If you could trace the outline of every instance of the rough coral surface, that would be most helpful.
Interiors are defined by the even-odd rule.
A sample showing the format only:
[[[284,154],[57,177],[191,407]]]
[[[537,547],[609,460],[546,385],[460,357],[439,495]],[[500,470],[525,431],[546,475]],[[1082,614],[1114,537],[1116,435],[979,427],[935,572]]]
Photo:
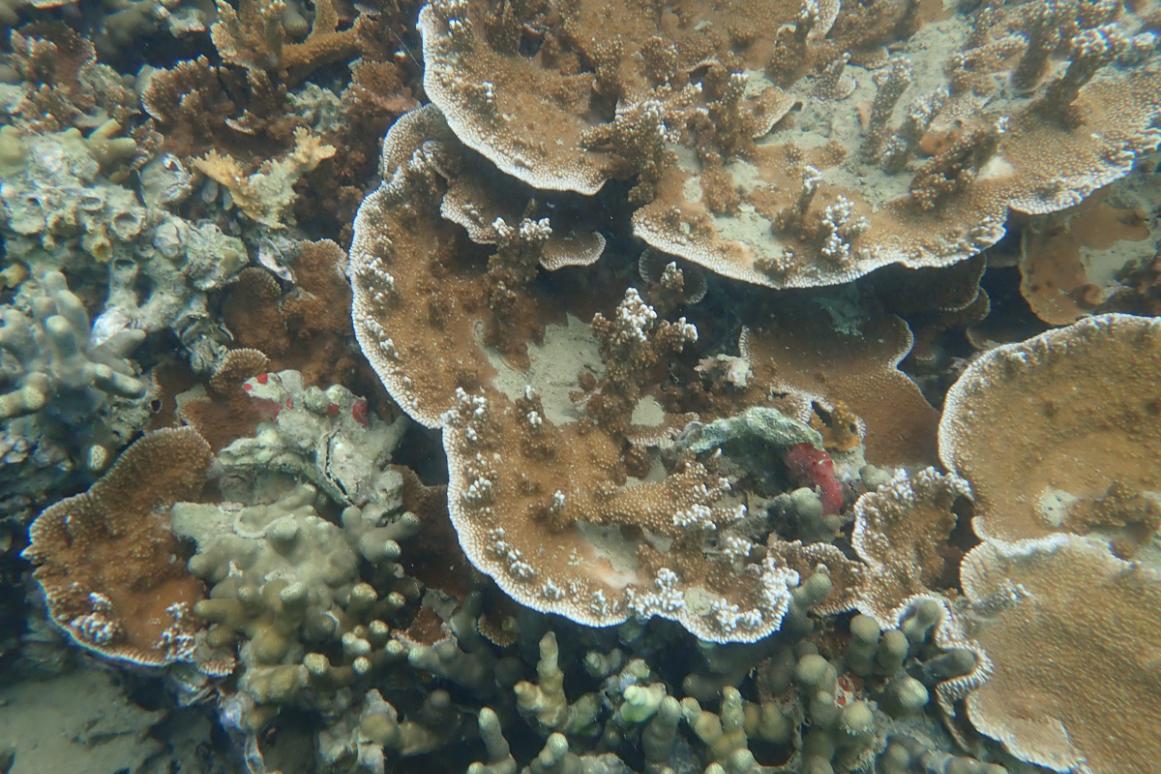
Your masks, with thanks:
[[[35,510],[49,490],[70,481],[84,481],[104,471],[118,451],[149,421],[149,402],[157,390],[130,357],[146,336],[142,330],[119,330],[104,338],[91,327],[88,312],[60,272],[48,270],[41,278],[25,280],[15,303],[2,311],[0,333],[0,418],[5,423],[0,445],[0,498],[7,515],[14,518]]]
[[[1157,740],[1150,730],[1157,722],[1158,675],[1149,662],[1157,641],[1157,619],[1153,612],[1161,601],[1161,584],[1153,571],[1118,560],[1104,546],[1072,536],[1059,535],[1048,539],[1025,541],[1006,548],[985,543],[966,557],[962,570],[965,587],[979,619],[972,634],[988,652],[994,670],[988,682],[967,696],[968,715],[977,729],[1001,741],[1011,752],[1023,759],[1060,772],[1086,766],[1094,771],[1149,771],[1157,753]],[[1113,735],[1101,731],[1110,712],[1123,719]]]
[[[192,715],[200,748],[179,767],[312,772],[837,772],[988,774],[1032,768],[1148,771],[1156,687],[1150,664],[1158,542],[1156,315],[1161,309],[1156,200],[1161,14],[1156,0],[861,0],[430,0],[108,0],[102,3],[0,2],[0,291],[0,682],[102,660],[133,669],[126,698],[149,703],[151,748],[188,749]],[[13,757],[0,738],[0,771],[29,764]],[[25,519],[54,500],[30,532]]]
[[[493,24],[482,5],[434,1],[419,16],[426,57],[425,88],[461,140],[511,174],[539,188],[594,193],[611,177],[636,177],[634,231],[650,244],[732,278],[775,287],[804,287],[848,281],[886,264],[944,266],[964,259],[1002,237],[1008,208],[1038,213],[1062,209],[1129,171],[1135,155],[1156,146],[1157,70],[1146,19],[1124,13],[1116,25],[1091,20],[1061,33],[1054,46],[1070,57],[1068,67],[1037,84],[1047,56],[1037,37],[1017,65],[1022,7],[927,16],[914,10],[843,8],[820,15],[789,2],[690,3],[673,17],[586,1],[559,16],[532,9],[527,18],[551,44],[549,56],[530,57],[521,50],[523,32],[514,17]],[[760,45],[747,19],[777,30],[772,44]],[[869,53],[898,36],[889,62]],[[724,176],[738,204],[719,207]],[[619,30],[615,44],[602,39],[610,22]],[[575,61],[592,62],[593,71],[577,71]],[[778,124],[797,103],[795,119]],[[1101,125],[1102,134],[1085,132],[1087,125]],[[949,84],[936,74],[951,71]]]
[[[973,527],[980,536],[1006,541],[1044,536],[1054,532],[1086,531],[1097,526],[1083,512],[1117,485],[1135,493],[1156,493],[1161,487],[1155,462],[1161,440],[1161,423],[1157,422],[1161,335],[1157,319],[1112,314],[1092,317],[1023,342],[993,349],[969,366],[948,395],[940,427],[940,456],[946,466],[971,482],[976,505]],[[1135,521],[1131,513],[1109,518],[1104,526],[1114,538],[1117,529]]]
[[[209,447],[192,429],[157,430],[136,442],[88,492],[61,501],[42,513],[30,528],[31,543],[24,555],[36,565],[35,576],[44,591],[52,618],[77,643],[108,658],[145,666],[161,666],[180,661],[199,661],[199,626],[192,611],[202,596],[201,585],[182,567],[182,550],[170,529],[168,508],[178,500],[198,493],[211,459]],[[229,670],[229,660],[202,662],[209,671]]]

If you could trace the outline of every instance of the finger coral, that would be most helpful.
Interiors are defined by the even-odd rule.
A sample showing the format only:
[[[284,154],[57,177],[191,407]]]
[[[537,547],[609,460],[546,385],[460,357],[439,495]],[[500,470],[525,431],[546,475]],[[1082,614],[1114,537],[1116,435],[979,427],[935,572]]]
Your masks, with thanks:
[[[116,454],[149,421],[149,403],[157,392],[152,380],[130,357],[145,339],[145,331],[129,329],[112,332],[100,340],[81,299],[71,291],[63,274],[47,270],[42,277],[23,281],[14,304],[0,312],[0,415],[5,427],[0,437],[0,500],[7,515],[28,517],[43,504],[46,492],[69,481],[89,482],[107,468]]]
[[[345,530],[317,516],[315,488],[301,485],[272,503],[259,505],[179,503],[173,510],[174,532],[197,543],[197,551],[189,561],[190,572],[210,584],[210,598],[197,601],[189,612],[209,625],[207,639],[218,647],[228,647],[241,638],[240,658],[246,669],[238,688],[257,704],[276,712],[280,705],[307,702],[312,685],[348,685],[391,659],[384,651],[389,631],[382,619],[392,605],[369,584],[358,582],[359,546],[377,558],[391,536],[401,537],[403,533],[382,532],[359,542],[361,514],[355,511],[346,520]],[[261,723],[264,713],[256,712],[253,721]]]

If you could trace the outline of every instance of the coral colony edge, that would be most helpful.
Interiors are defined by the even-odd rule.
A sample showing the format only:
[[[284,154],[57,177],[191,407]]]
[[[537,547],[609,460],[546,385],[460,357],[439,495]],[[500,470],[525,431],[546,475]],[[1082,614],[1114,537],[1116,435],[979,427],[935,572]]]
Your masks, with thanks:
[[[0,773],[469,772],[476,774],[1026,773],[1150,774],[1161,762],[1161,0],[0,0]]]

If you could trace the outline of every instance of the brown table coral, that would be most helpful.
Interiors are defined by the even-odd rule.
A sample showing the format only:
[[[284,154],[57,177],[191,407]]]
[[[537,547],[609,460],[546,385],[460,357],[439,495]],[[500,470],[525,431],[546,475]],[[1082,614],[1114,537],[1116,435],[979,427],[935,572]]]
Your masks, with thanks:
[[[1152,772],[1161,756],[1161,738],[1154,732],[1161,722],[1161,676],[1156,667],[1161,636],[1161,581],[1154,572],[1118,559],[1100,545],[1082,538],[1062,535],[1005,548],[986,542],[966,556],[961,570],[965,590],[974,607],[975,622],[970,633],[987,651],[994,670],[989,680],[966,697],[968,715],[977,729],[998,740],[1015,756],[1055,771]]]
[[[1066,328],[1052,330],[1026,341],[994,348],[972,363],[948,393],[939,433],[940,456],[944,465],[970,481],[975,502],[974,530],[983,538],[1007,541],[1044,536],[1053,532],[1103,530],[1113,539],[1138,541],[1157,528],[1157,510],[1148,506],[1161,487],[1161,336],[1161,320],[1112,314],[1088,318]],[[1137,506],[1112,507],[1114,500]]]
[[[615,310],[594,316],[591,329],[572,317],[565,325],[543,292],[528,284],[540,262],[532,237],[553,228],[548,222],[531,229],[522,247],[506,246],[503,234],[495,256],[484,261],[445,215],[441,201],[468,161],[437,110],[430,106],[403,117],[384,140],[384,184],[362,204],[351,251],[355,328],[363,350],[394,398],[418,422],[443,428],[450,469],[449,509],[468,558],[522,604],[595,625],[618,623],[631,615],[672,617],[706,639],[753,640],[777,628],[799,575],[774,563],[747,560],[749,541],[726,539],[731,526],[746,514],[725,478],[694,459],[682,459],[646,482],[629,478],[630,438],[643,437],[641,404],[650,404],[648,388],[671,354],[696,340],[696,328],[684,321],[666,322],[630,287]],[[540,357],[532,346],[546,337],[549,323],[572,352],[554,370],[538,372]],[[524,280],[497,266],[532,261]],[[580,390],[576,370],[594,368],[588,394]],[[653,433],[667,422],[664,413],[654,417]],[[587,404],[581,413],[570,401],[582,397]]]
[[[1039,318],[1051,324],[1062,325],[1101,311],[1119,311],[1132,307],[1134,273],[1149,265],[1161,246],[1161,174],[1153,169],[1157,163],[1155,156],[1146,156],[1132,174],[1106,187],[1077,206],[1030,223],[1022,234],[1020,268],[1021,277],[1020,292]]]
[[[195,661],[208,673],[227,674],[233,666],[229,659],[207,660],[198,642],[200,626],[191,609],[205,595],[199,581],[186,572],[182,548],[170,530],[168,509],[175,501],[193,497],[200,491],[211,460],[210,446],[191,428],[152,431],[126,450],[106,475],[83,494],[64,499],[42,513],[29,529],[31,542],[24,555],[37,566],[34,575],[44,591],[52,619],[79,645],[114,660],[145,666],[161,666],[180,661]]]
[[[919,12],[920,3],[807,5],[783,0],[734,0],[725,3],[681,2],[664,12],[591,0],[560,9],[548,4],[523,9],[438,0],[421,11],[426,90],[460,140],[489,158],[503,171],[538,188],[595,193],[610,178],[635,178],[633,232],[651,245],[732,278],[777,288],[826,285],[852,280],[883,265],[945,266],[967,258],[1001,238],[1008,209],[1037,214],[1062,209],[1128,172],[1138,154],[1156,147],[1159,135],[1152,123],[1161,102],[1161,77],[1145,25],[1133,12],[1081,14],[1048,44],[1016,34],[1040,18],[1041,27],[1065,25],[1067,11],[1036,17],[1034,4],[951,14]],[[1050,57],[1059,52],[1068,58],[1059,66]],[[776,29],[771,42],[758,31]]]
[[[788,414],[808,423],[820,407],[836,420],[844,413],[854,414],[856,426],[847,433],[855,445],[865,440],[867,461],[883,465],[928,464],[934,461],[937,414],[916,386],[897,366],[911,349],[913,337],[906,323],[895,315],[880,315],[866,321],[856,330],[836,330],[837,324],[820,308],[782,303],[783,309],[742,334],[740,345],[741,354],[751,363],[757,401],[766,401],[772,393]]]

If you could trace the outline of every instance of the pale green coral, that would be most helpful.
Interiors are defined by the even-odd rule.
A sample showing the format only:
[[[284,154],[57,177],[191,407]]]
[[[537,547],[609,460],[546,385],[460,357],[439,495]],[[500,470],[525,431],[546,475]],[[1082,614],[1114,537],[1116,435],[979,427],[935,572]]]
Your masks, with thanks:
[[[595,736],[599,698],[594,694],[586,694],[570,702],[565,694],[563,684],[564,675],[559,666],[559,653],[555,633],[549,632],[539,641],[540,657],[537,667],[538,683],[520,682],[515,687],[517,706],[521,714],[536,730],[545,735],[554,732],[561,731],[571,736]]]
[[[12,304],[0,310],[0,420],[4,421],[0,441],[0,508],[10,516],[28,512],[40,496],[73,480],[79,481],[104,469],[123,445],[148,422],[155,387],[130,357],[146,336],[141,330],[122,330],[100,340],[91,329],[88,312],[60,272],[50,271],[22,283]]]
[[[822,437],[817,431],[771,407],[757,406],[747,409],[739,415],[715,420],[707,424],[693,424],[684,432],[679,444],[693,452],[699,454],[732,445],[738,459],[754,459],[756,463],[772,451],[784,450],[801,443],[808,443],[817,448],[822,448]]]
[[[318,516],[318,495],[315,488],[302,484],[273,503],[245,506],[236,503],[204,504],[182,503],[173,506],[174,533],[196,542],[197,550],[189,562],[190,570],[211,585],[210,598],[195,605],[195,614],[211,624],[208,636],[213,645],[226,646],[240,637],[239,657],[244,667],[238,686],[259,705],[278,705],[326,700],[325,692],[350,684],[402,658],[397,642],[393,647],[387,618],[401,606],[359,577],[359,536]],[[306,694],[311,685],[323,689],[312,697]]]

